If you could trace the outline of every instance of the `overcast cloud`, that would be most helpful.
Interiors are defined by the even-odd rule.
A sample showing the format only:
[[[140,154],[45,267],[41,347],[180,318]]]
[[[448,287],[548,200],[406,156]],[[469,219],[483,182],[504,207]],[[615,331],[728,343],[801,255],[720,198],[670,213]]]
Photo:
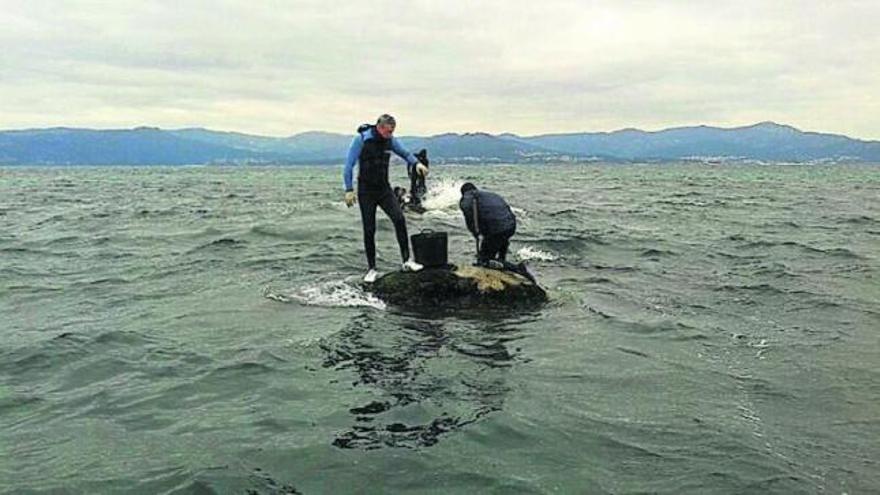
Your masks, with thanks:
[[[605,130],[632,127],[650,129],[693,124],[732,126],[771,120],[806,129],[880,140],[880,0],[671,1],[561,0],[479,2],[459,0],[370,0],[365,2],[222,0],[200,1],[38,1],[0,0],[0,129],[68,125],[101,128],[153,125],[168,128],[195,126],[272,135],[287,135],[307,130],[347,131],[385,111],[397,115],[401,135],[478,131],[528,134]]]

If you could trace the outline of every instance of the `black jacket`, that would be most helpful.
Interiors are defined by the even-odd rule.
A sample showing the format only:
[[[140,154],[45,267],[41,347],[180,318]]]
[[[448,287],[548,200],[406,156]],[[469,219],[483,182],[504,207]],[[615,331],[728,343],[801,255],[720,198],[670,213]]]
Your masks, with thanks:
[[[464,215],[468,230],[475,235],[495,235],[513,230],[516,226],[516,218],[506,201],[500,195],[484,190],[471,190],[462,195],[459,205]],[[475,204],[476,210],[477,223],[475,226],[474,215]]]

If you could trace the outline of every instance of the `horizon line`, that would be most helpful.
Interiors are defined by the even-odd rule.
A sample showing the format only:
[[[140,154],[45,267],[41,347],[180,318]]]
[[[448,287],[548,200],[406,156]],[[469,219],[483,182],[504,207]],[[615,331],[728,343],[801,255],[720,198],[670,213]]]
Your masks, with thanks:
[[[650,134],[683,129],[708,128],[728,131],[744,129],[761,126],[773,126],[792,129],[800,133],[832,135],[867,142],[879,142],[880,138],[875,139],[856,137],[836,132],[815,131],[811,130],[807,131],[789,124],[780,123],[770,120],[764,120],[752,124],[738,125],[728,127],[708,124],[699,124],[679,125],[649,130],[636,127],[624,127],[608,131],[600,130],[591,130],[550,132],[535,134],[520,134],[510,131],[506,131],[496,134],[484,131],[453,132],[449,131],[426,135],[417,134],[401,135],[400,138],[427,138],[451,134],[460,136],[478,134],[483,134],[495,137],[510,135],[523,138],[528,138],[582,134],[611,134],[628,131],[641,132]],[[284,135],[259,134],[235,130],[224,130],[198,126],[174,127],[164,127],[143,124],[130,127],[82,127],[61,125],[42,127],[33,127],[0,129],[0,133],[11,132],[26,132],[52,130],[116,131],[132,131],[140,129],[152,129],[169,132],[193,130],[201,130],[213,132],[276,139],[284,139],[311,133],[318,133],[331,134],[343,136],[354,135],[354,132],[348,133],[316,129],[306,130]]]

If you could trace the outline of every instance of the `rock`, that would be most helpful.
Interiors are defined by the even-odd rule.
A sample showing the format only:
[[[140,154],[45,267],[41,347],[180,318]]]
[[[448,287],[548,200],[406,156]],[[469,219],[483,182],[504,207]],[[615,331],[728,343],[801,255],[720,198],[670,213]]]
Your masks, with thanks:
[[[460,307],[481,306],[530,306],[546,302],[547,298],[546,292],[542,288],[516,273],[480,267],[465,266],[460,268],[452,265],[445,268],[427,268],[417,272],[390,272],[377,279],[368,289],[387,303],[403,306],[456,306]]]

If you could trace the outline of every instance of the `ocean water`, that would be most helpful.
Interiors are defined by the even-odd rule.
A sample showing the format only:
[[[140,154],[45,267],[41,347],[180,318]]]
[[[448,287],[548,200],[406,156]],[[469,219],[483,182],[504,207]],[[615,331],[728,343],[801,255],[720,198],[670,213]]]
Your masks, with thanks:
[[[342,203],[340,170],[336,167],[196,168],[0,168],[0,493],[518,493],[802,493],[855,494],[880,492],[880,166],[553,165],[432,168],[428,214],[408,217],[410,234],[426,228],[449,231],[451,261],[468,263],[474,247],[456,207],[458,185],[467,180],[508,197],[520,220],[512,252],[530,261],[552,302],[530,312],[407,310],[386,305],[359,287],[364,268],[359,214]],[[399,262],[390,221],[379,214],[379,269],[395,270]]]

